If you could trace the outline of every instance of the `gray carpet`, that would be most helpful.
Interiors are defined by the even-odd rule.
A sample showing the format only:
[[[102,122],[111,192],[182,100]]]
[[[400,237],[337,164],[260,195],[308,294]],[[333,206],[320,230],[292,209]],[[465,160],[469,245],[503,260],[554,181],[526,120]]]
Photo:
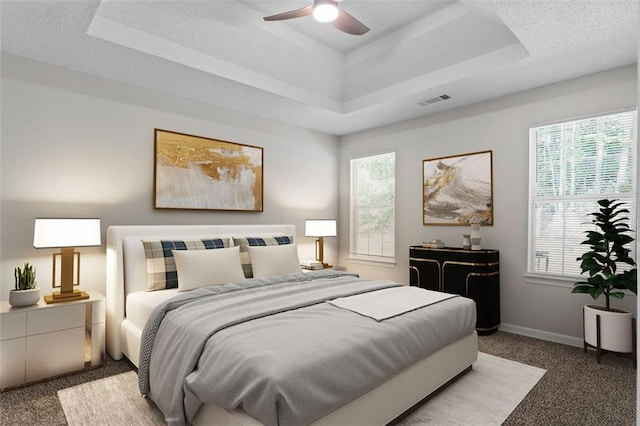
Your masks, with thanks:
[[[629,359],[608,355],[603,357],[601,366],[597,364],[593,353],[583,354],[582,349],[498,331],[492,335],[479,337],[479,348],[482,352],[542,368],[548,371],[505,421],[505,425],[635,425],[636,409],[635,403],[636,383],[636,373]],[[37,384],[0,393],[0,425],[67,425],[57,394],[58,390],[128,371],[133,368],[125,361],[118,362],[108,359],[102,367]]]
[[[542,368],[548,371],[534,388],[512,413],[504,424],[508,426],[515,425],[552,425],[556,426],[569,425],[602,425],[631,426],[636,424],[636,373],[630,359],[610,354],[603,357],[599,366],[596,361],[594,351],[584,354],[582,348],[578,348],[503,332],[499,332],[489,336],[484,336],[479,339],[479,350],[491,354]]]
[[[108,356],[104,364],[99,367],[28,386],[0,392],[0,425],[39,425],[68,425],[57,395],[58,390],[132,370],[132,365],[125,361],[114,361]]]

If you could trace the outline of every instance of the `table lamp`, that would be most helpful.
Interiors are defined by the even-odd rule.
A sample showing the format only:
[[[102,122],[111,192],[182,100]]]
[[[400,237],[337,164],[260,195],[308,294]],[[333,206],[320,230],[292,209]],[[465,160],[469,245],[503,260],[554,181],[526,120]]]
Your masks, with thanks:
[[[46,304],[75,300],[89,299],[88,293],[72,288],[79,284],[80,270],[80,253],[75,251],[75,247],[90,246],[96,246],[101,245],[100,219],[78,219],[66,218],[62,219],[36,218],[35,222],[33,247],[38,248],[61,248],[60,253],[53,253],[53,269],[52,288],[60,288],[60,291],[44,297]],[[59,260],[60,266],[60,283],[56,284],[56,266]]]
[[[316,253],[316,260],[323,264],[323,268],[331,268],[330,264],[324,262],[323,257],[323,237],[337,236],[336,225],[336,220],[328,219],[313,219],[311,220],[306,220],[305,225],[305,236],[318,238],[315,243]]]

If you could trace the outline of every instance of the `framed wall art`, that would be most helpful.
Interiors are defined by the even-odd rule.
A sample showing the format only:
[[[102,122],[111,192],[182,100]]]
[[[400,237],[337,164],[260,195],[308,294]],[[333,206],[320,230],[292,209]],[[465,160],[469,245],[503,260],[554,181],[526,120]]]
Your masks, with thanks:
[[[160,209],[194,209],[262,212],[263,208],[263,148],[220,140],[157,129],[155,129],[154,137],[155,155],[154,178],[154,207]]]
[[[423,225],[468,225],[472,223],[479,223],[483,225],[493,225],[492,151],[484,151],[423,160]]]

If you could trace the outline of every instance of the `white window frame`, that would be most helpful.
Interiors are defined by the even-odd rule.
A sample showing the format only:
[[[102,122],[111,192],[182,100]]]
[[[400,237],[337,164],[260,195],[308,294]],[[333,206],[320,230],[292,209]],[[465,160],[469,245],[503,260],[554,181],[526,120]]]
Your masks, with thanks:
[[[395,254],[396,250],[395,237],[396,217],[395,213],[396,187],[396,163],[395,165],[396,153],[393,151],[373,154],[350,159],[350,241],[348,262],[394,267],[396,263],[396,258]],[[384,208],[391,208],[393,212],[394,231],[393,236],[393,249],[391,255],[377,255],[369,253],[356,253],[355,250],[356,245],[357,225],[356,217],[358,210],[356,203],[356,197],[354,196],[356,188],[356,180],[354,174],[354,163],[360,161],[374,158],[384,155],[393,155],[394,159],[393,192],[393,202],[391,206],[384,205],[378,206]]]
[[[580,275],[558,274],[543,272],[534,269],[534,263],[545,260],[536,258],[534,236],[532,235],[534,227],[533,203],[539,199],[536,197],[537,167],[535,131],[540,128],[553,125],[557,125],[624,113],[633,112],[633,137],[635,148],[631,150],[632,164],[635,174],[633,181],[635,186],[630,193],[632,200],[627,207],[631,210],[628,216],[631,229],[636,231],[635,227],[637,214],[637,158],[638,146],[637,133],[638,117],[636,107],[622,110],[615,111],[550,123],[531,126],[530,131],[529,184],[528,228],[527,261],[527,271],[523,274],[527,283],[566,287],[570,288],[578,280],[585,277]],[[560,200],[573,199],[577,201],[590,200],[596,201],[605,198],[621,198],[620,193],[599,193],[588,196],[570,196],[556,197]],[[632,246],[632,255],[635,259],[635,246]],[[583,223],[588,223],[590,219],[586,216]]]

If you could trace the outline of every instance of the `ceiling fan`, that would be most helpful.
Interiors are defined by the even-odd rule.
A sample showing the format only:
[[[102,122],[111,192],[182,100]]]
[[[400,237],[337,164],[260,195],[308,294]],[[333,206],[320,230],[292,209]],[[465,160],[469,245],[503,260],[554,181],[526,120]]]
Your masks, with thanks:
[[[354,35],[362,35],[369,31],[369,28],[358,20],[343,10],[339,9],[338,4],[343,0],[314,0],[312,4],[299,9],[282,13],[262,18],[266,21],[274,21],[290,19],[313,15],[315,19],[321,22],[332,22],[333,26],[339,30]]]

